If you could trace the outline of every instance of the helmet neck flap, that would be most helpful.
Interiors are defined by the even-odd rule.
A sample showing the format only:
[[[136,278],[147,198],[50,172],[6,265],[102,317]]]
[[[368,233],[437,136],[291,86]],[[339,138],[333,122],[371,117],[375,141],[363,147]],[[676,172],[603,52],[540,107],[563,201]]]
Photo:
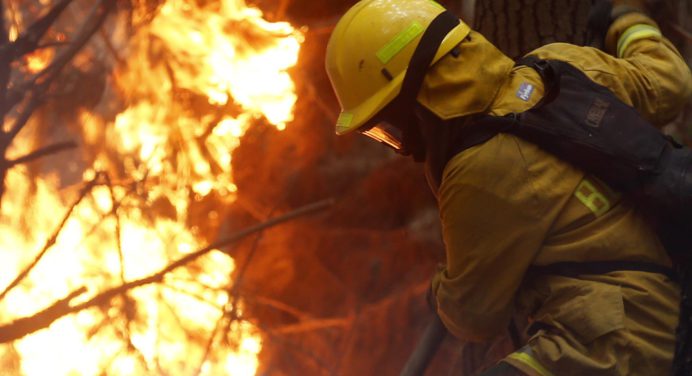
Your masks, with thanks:
[[[426,147],[416,114],[417,98],[428,70],[443,40],[453,29],[459,25],[460,20],[449,11],[444,11],[434,18],[422,36],[410,60],[399,94],[382,112],[383,116],[374,119],[372,127],[366,127],[361,132],[396,149],[401,154],[410,155],[418,162],[424,161]],[[394,142],[389,142],[377,135],[384,135]],[[397,128],[400,132],[393,132],[392,127]]]

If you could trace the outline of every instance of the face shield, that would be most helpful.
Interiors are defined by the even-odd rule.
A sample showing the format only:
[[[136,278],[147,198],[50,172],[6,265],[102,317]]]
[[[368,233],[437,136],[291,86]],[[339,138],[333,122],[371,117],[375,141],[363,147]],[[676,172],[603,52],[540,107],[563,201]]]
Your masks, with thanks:
[[[374,124],[373,126],[361,131],[361,133],[379,142],[388,146],[398,152],[403,152],[403,134],[402,130],[391,123],[387,121],[381,121]]]
[[[396,152],[403,155],[409,155],[409,150],[413,128],[417,127],[415,118],[415,114],[410,108],[403,108],[398,101],[394,101],[381,110],[370,122],[371,125],[363,127],[359,130],[360,133],[391,148]]]

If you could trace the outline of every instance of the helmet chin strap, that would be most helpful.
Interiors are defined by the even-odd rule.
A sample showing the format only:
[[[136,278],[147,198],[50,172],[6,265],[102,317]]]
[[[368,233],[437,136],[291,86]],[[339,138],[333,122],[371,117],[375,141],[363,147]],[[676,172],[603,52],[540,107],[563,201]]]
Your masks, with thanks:
[[[393,101],[395,111],[399,112],[403,121],[396,125],[401,128],[403,135],[403,147],[401,154],[410,155],[418,162],[424,162],[426,153],[426,144],[420,129],[421,124],[418,120],[414,110],[418,104],[417,99],[426,74],[443,40],[455,27],[459,25],[460,21],[455,15],[446,10],[435,18],[423,34],[409,63],[400,93]]]

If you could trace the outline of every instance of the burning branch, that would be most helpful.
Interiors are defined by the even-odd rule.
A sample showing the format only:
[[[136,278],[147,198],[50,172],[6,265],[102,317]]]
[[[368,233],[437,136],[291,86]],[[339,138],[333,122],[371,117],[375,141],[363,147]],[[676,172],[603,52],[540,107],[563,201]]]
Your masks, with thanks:
[[[121,32],[127,17],[106,18],[115,11],[117,0],[92,0],[84,9],[73,0],[54,0],[40,19],[30,26],[22,20],[38,6],[39,1],[0,3],[0,7],[16,7],[14,25],[6,31],[0,22],[0,48],[13,54],[0,54],[1,82],[1,113],[7,119],[0,129],[0,201],[4,197],[3,217],[23,220],[4,224],[17,251],[5,265],[8,286],[0,286],[0,298],[7,309],[0,323],[0,342],[10,342],[36,333],[16,344],[6,344],[5,349],[20,368],[36,363],[30,350],[13,351],[54,335],[54,330],[66,323],[76,346],[90,346],[102,340],[121,350],[88,358],[88,362],[65,362],[63,373],[85,373],[81,368],[97,367],[127,374],[179,367],[157,351],[173,343],[198,358],[229,291],[236,306],[240,296],[229,280],[235,262],[220,253],[209,254],[212,250],[290,219],[327,206],[321,202],[264,223],[266,216],[254,222],[262,224],[202,249],[205,239],[235,202],[238,189],[234,179],[232,158],[247,130],[262,123],[283,130],[293,118],[296,86],[287,71],[297,60],[303,34],[285,22],[273,23],[243,1],[187,2],[183,0],[137,1],[130,6],[144,19],[136,33]],[[203,370],[217,374],[221,369],[255,368],[262,345],[260,330],[239,317],[225,336],[238,348],[214,347]],[[9,168],[82,144],[88,152],[52,176],[23,174],[23,168]],[[32,128],[45,131],[63,122],[80,126],[82,138],[73,143],[44,140],[32,149],[23,149],[37,139]],[[89,180],[97,170],[97,181],[87,199],[69,209],[64,200],[65,187],[81,172]],[[69,213],[56,231],[51,213]],[[207,223],[198,224],[206,207],[215,207]],[[77,196],[82,183],[70,187],[70,201]],[[69,259],[65,266],[50,263],[51,257]],[[43,295],[52,290],[46,302],[34,298]],[[70,25],[67,13],[80,23]],[[8,150],[19,157],[8,161]],[[22,71],[8,72],[18,64]],[[55,135],[59,132],[43,132],[38,135]],[[178,286],[178,276],[186,277]],[[156,345],[148,341],[156,335]]]
[[[330,199],[307,205],[283,215],[248,228],[199,250],[182,257],[150,276],[129,282],[100,293],[85,302],[70,306],[70,301],[85,292],[83,287],[79,289],[53,304],[44,310],[32,316],[18,319],[8,324],[0,326],[0,343],[14,341],[48,326],[61,317],[93,307],[106,305],[114,298],[132,289],[154,283],[161,283],[167,274],[180,267],[187,265],[202,256],[214,250],[225,247],[242,239],[247,236],[312,213],[323,210],[332,205],[334,201]],[[14,281],[20,280],[32,269],[28,268]]]
[[[308,348],[298,343],[291,341],[276,333],[272,330],[261,325],[257,327],[272,340],[280,344],[290,352],[300,354],[311,360],[319,368],[329,374],[333,374],[331,366]],[[269,372],[264,374],[270,374]]]
[[[7,85],[9,81],[10,71],[10,64],[12,60],[9,54],[4,54],[0,53],[0,126],[4,121],[5,110],[6,92]],[[9,37],[4,22],[4,18],[5,10],[3,1],[0,1],[0,46],[6,46],[9,42]]]
[[[40,41],[48,30],[71,2],[73,0],[62,0],[57,4],[46,14],[34,22],[25,33],[12,43],[4,44],[0,47],[0,54],[7,54],[11,60],[13,60],[24,55],[32,52],[38,48]]]
[[[252,245],[245,261],[238,273],[236,280],[231,286],[227,292],[230,304],[225,306],[221,315],[208,339],[205,350],[198,367],[197,375],[201,375],[203,367],[211,353],[215,343],[218,332],[228,333],[233,323],[239,318],[237,312],[238,307],[240,290],[246,273],[253,259],[262,236],[264,232],[259,232]],[[271,216],[273,209],[269,215]]]
[[[97,179],[95,178],[87,184],[81,191],[79,196],[64,216],[62,220],[53,234],[46,242],[31,264],[30,264],[16,276],[14,280],[0,293],[0,301],[27,276],[34,268],[47,252],[55,243],[59,234],[60,234],[66,223],[75,209],[84,198],[93,188],[96,185]]]
[[[52,8],[48,13],[33,23],[28,29],[26,33],[10,43],[6,33],[0,41],[0,67],[2,72],[0,78],[0,98],[3,100],[0,103],[0,113],[4,117],[10,109],[20,101],[21,95],[17,96],[18,92],[14,90],[14,101],[8,98],[7,86],[9,82],[10,70],[10,63],[18,58],[31,52],[38,48],[38,43],[59,16],[73,0],[63,0]],[[13,137],[7,137],[3,142],[5,147],[9,145]],[[33,106],[29,105],[30,113],[34,110]],[[0,13],[0,18],[4,20],[4,13]]]
[[[65,315],[65,312],[70,310],[70,301],[76,297],[85,293],[87,289],[83,287],[72,292],[66,297],[55,302],[47,308],[29,317],[17,319],[9,325],[0,327],[0,343],[9,342],[23,337],[41,328],[46,327],[59,318]]]
[[[87,22],[76,35],[70,44],[42,71],[29,82],[31,98],[30,102],[20,114],[13,125],[8,135],[10,140],[14,138],[26,124],[32,113],[43,101],[43,97],[47,91],[49,86],[58,76],[62,70],[76,55],[99,29],[116,4],[115,0],[100,0],[92,9],[87,18]]]
[[[7,174],[7,170],[20,162],[14,161],[7,161],[6,154],[9,147],[14,139],[28,122],[35,110],[43,104],[49,87],[63,69],[76,55],[84,46],[101,26],[116,4],[116,0],[101,0],[93,7],[88,16],[87,21],[71,42],[45,69],[15,90],[10,93],[8,89],[11,62],[19,57],[36,49],[40,40],[72,0],[63,0],[52,8],[49,12],[34,23],[25,34],[13,42],[9,42],[5,29],[1,26],[0,37],[0,123],[4,124],[5,117],[14,106],[23,101],[27,94],[31,97],[19,112],[9,131],[5,132],[0,126],[0,174],[0,201],[4,192],[4,182]],[[66,144],[50,146],[29,155],[32,160],[65,149]],[[0,12],[0,19],[5,15]]]
[[[7,164],[6,168],[10,168],[18,164],[28,163],[43,157],[61,152],[66,150],[73,149],[77,147],[76,143],[72,141],[62,142],[54,144],[41,148],[30,153],[26,155],[6,162]]]
[[[338,327],[339,328],[345,328],[352,325],[353,319],[351,316],[346,318],[320,319],[309,320],[294,324],[288,325],[274,329],[274,333],[285,334],[292,334]]]

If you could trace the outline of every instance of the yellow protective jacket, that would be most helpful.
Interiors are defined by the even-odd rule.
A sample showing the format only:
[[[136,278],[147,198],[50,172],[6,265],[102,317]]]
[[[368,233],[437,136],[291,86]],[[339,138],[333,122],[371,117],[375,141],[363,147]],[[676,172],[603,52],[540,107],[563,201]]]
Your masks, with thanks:
[[[437,194],[448,263],[432,278],[438,313],[449,330],[461,339],[485,341],[504,333],[513,314],[522,314],[537,329],[528,342],[532,356],[509,356],[506,361],[530,375],[665,375],[670,369],[675,341],[674,332],[678,319],[679,291],[677,285],[661,274],[626,271],[572,278],[556,276],[527,277],[530,265],[546,265],[558,262],[621,260],[671,264],[655,233],[640,214],[635,203],[622,200],[602,183],[524,140],[508,134],[500,134],[483,144],[463,151],[447,162]],[[670,42],[659,34],[652,20],[639,13],[622,16],[610,28],[607,47],[619,58],[592,48],[560,43],[546,45],[530,53],[540,58],[566,61],[586,73],[592,80],[611,89],[624,102],[635,107],[647,119],[659,127],[674,118],[692,93],[692,78],[688,67]],[[462,43],[459,57],[447,56],[431,68],[418,99],[427,109],[445,119],[481,112],[499,116],[532,108],[544,94],[540,76],[531,68],[517,66],[479,34],[474,32]]]

